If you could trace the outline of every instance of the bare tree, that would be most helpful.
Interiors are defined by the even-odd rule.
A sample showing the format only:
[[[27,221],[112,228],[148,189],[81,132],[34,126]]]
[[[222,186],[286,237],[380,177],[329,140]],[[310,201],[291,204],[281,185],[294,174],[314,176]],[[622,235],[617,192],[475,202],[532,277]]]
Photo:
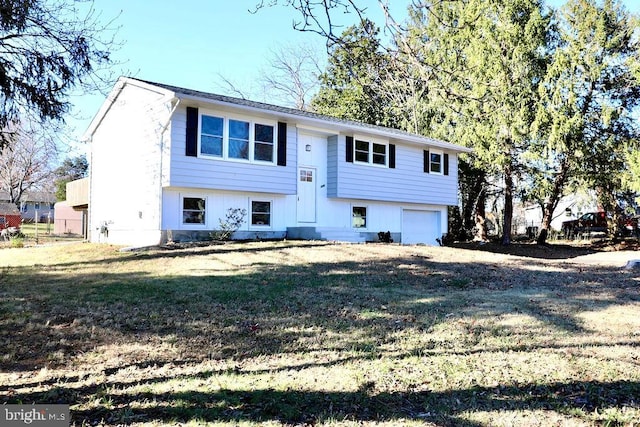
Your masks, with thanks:
[[[270,56],[267,67],[261,70],[259,79],[262,84],[264,92],[270,98],[275,98],[285,105],[290,105],[302,110],[308,109],[311,97],[319,90],[319,77],[323,68],[319,53],[309,45],[299,44],[290,44],[288,45],[281,45],[270,51]]]
[[[32,190],[48,190],[47,186],[52,182],[53,171],[52,164],[56,156],[55,146],[52,140],[38,128],[30,124],[13,124],[4,129],[4,134],[10,138],[9,142],[0,153],[0,191],[7,194],[11,203],[19,207],[25,192]]]
[[[288,44],[278,46],[270,50],[266,65],[261,68],[255,81],[258,87],[250,85],[240,84],[221,73],[217,73],[218,80],[217,85],[223,93],[243,99],[254,98],[259,98],[282,105],[294,107],[303,110],[309,109],[309,102],[318,90],[319,86],[319,77],[323,69],[323,61],[319,52],[309,45],[299,44]]]

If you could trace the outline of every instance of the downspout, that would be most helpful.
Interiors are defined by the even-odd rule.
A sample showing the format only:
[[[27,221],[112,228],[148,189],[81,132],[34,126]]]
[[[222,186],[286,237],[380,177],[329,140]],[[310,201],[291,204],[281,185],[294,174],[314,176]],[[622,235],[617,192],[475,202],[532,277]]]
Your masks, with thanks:
[[[160,134],[160,151],[159,174],[159,194],[158,203],[159,207],[158,216],[159,223],[158,224],[158,229],[162,232],[163,208],[163,168],[164,146],[164,135],[170,124],[174,113],[180,103],[180,99],[174,96],[168,101],[172,103],[175,101],[175,104],[169,113],[168,118],[165,124],[161,127]],[[168,154],[171,159],[171,151]],[[162,240],[162,234],[161,237],[159,244]]]

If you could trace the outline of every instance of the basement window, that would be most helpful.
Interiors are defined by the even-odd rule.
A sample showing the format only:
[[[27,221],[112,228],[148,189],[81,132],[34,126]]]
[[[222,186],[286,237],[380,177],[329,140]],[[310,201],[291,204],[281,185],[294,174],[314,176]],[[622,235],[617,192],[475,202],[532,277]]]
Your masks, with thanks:
[[[183,224],[205,224],[205,198],[184,197],[183,200]]]
[[[264,226],[266,227],[271,226],[271,201],[251,201],[251,222],[252,226]]]
[[[366,228],[367,224],[366,222],[367,212],[367,208],[362,206],[352,206],[352,228]]]

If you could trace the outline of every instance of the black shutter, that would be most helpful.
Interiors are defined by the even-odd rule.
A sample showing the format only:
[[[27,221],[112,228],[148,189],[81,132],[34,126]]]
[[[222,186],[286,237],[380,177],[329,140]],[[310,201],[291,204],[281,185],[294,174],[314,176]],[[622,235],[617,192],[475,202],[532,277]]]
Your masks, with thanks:
[[[186,107],[186,148],[185,152],[186,156],[190,156],[197,157],[197,146],[198,124],[198,108],[192,107]]]
[[[446,152],[443,156],[444,161],[443,159],[444,164],[443,167],[443,171],[444,175],[449,175],[449,156]]]
[[[423,170],[425,173],[429,173],[430,165],[430,157],[429,150],[424,150],[423,163]]]
[[[287,155],[287,124],[283,122],[278,122],[278,133],[277,164],[279,166],[286,166],[287,164],[286,153]]]
[[[353,137],[351,136],[346,136],[346,162],[347,162],[353,163],[353,149],[354,151],[353,142]]]
[[[389,168],[395,168],[396,166],[396,148],[395,144],[389,144]]]

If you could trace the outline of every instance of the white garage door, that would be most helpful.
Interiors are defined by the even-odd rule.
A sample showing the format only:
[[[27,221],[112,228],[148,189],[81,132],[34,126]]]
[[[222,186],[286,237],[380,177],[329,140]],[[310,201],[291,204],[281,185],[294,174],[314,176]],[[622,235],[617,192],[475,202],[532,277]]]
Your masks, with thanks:
[[[416,244],[421,243],[431,245],[438,245],[436,239],[441,237],[440,228],[440,212],[433,211],[403,210],[402,229],[402,244]]]

